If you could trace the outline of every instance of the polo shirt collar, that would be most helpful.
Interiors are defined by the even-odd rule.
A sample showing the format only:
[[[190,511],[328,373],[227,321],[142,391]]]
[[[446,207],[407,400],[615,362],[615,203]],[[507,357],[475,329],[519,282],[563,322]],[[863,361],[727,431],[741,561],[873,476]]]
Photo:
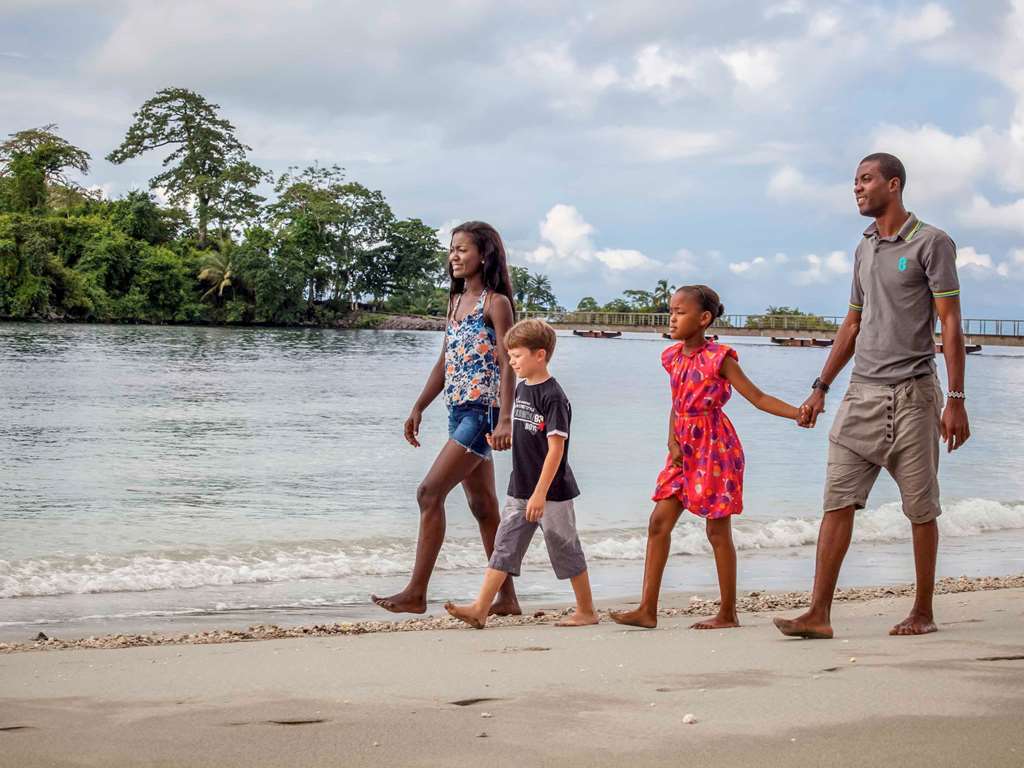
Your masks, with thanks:
[[[915,236],[920,228],[921,223],[913,212],[909,212],[908,217],[895,236],[887,238],[878,238],[880,239],[890,241],[901,239],[908,243]],[[878,230],[876,222],[872,222],[869,226],[863,233],[864,237],[873,238],[878,237]]]

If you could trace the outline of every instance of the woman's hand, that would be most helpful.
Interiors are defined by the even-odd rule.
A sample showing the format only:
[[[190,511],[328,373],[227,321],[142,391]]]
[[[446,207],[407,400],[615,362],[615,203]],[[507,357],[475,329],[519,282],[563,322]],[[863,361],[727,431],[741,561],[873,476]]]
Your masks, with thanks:
[[[669,441],[668,446],[669,454],[673,465],[677,467],[683,467],[684,459],[683,453],[677,442],[674,439]]]
[[[497,424],[489,437],[488,442],[492,449],[498,451],[508,450],[511,446],[511,441],[512,427],[510,418],[500,418]]]
[[[405,422],[404,427],[404,434],[405,438],[410,445],[414,447],[421,447],[418,438],[418,433],[422,417],[422,411],[416,408],[414,408]]]

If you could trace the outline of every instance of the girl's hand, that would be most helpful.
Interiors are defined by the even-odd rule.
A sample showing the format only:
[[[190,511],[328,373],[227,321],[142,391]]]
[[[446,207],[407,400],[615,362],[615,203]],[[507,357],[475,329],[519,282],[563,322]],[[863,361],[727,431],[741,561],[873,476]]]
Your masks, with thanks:
[[[544,512],[544,508],[546,500],[545,496],[534,493],[529,499],[527,503],[527,508],[525,514],[526,519],[531,522],[538,522],[542,517]]]
[[[404,427],[404,434],[405,438],[410,445],[419,448],[420,444],[417,438],[422,417],[422,413],[419,409],[414,408],[405,422]]]
[[[673,440],[668,443],[669,454],[673,465],[677,467],[683,467],[684,461],[684,456],[680,447],[676,441]]]
[[[488,442],[492,449],[498,451],[508,450],[511,446],[511,435],[512,431],[510,418],[500,418],[498,423],[488,438]]]

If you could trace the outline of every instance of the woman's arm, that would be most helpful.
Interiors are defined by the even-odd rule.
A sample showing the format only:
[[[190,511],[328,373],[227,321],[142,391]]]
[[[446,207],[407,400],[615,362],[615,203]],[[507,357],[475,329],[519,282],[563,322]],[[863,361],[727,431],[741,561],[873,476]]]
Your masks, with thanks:
[[[542,518],[548,491],[560,465],[564,452],[565,438],[560,435],[549,435],[548,440],[548,449],[537,484],[527,504],[526,517],[528,521],[534,522]]]
[[[736,360],[727,356],[722,363],[720,371],[722,377],[729,381],[735,389],[758,409],[783,418],[799,421],[800,413],[797,408],[777,398],[765,394],[749,380]]]
[[[492,433],[492,447],[496,450],[508,450],[511,446],[513,400],[515,387],[515,375],[511,368],[505,344],[505,335],[512,325],[514,316],[510,301],[503,294],[491,293],[489,319],[495,331],[497,347],[495,351],[500,371],[500,409],[498,422]]]
[[[418,432],[423,412],[444,389],[444,374],[446,343],[447,339],[442,337],[442,349],[438,359],[428,375],[427,380],[419,396],[413,406],[411,412],[404,425],[404,433],[406,441],[414,447],[420,447],[418,440]]]

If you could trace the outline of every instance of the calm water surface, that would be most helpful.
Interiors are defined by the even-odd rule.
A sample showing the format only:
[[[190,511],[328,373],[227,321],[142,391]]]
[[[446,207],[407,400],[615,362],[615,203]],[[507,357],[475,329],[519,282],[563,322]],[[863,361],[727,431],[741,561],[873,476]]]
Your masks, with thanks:
[[[358,331],[126,327],[1,324],[0,329],[0,637],[22,637],[40,627],[67,634],[117,627],[165,629],[168,622],[242,623],[367,616],[367,594],[401,588],[412,562],[417,522],[415,488],[446,438],[446,413],[440,401],[427,411],[421,430],[422,449],[412,449],[402,439],[402,424],[442,344],[438,333]],[[635,595],[640,585],[650,491],[664,458],[669,383],[658,359],[667,341],[639,333],[631,338],[592,341],[561,334],[552,369],[574,403],[574,433],[571,460],[583,494],[576,507],[598,597]],[[1024,426],[1024,354],[994,347],[968,359],[968,401],[974,437],[962,451],[943,458],[942,575],[1024,572],[1024,460],[1018,445]],[[736,524],[742,588],[805,588],[810,582],[831,412],[810,432],[757,411],[737,395],[727,408],[748,453],[744,515]],[[857,540],[843,574],[846,585],[912,580],[908,525],[899,510],[895,485],[884,476],[858,521]],[[799,404],[823,362],[826,350],[776,348],[760,339],[731,339],[749,376],[767,391]],[[450,497],[448,536],[431,590],[434,601],[474,595],[485,559],[464,500],[458,490]],[[715,588],[713,565],[698,519],[683,519],[674,538],[667,588],[700,591]],[[551,576],[541,542],[536,541],[518,587],[529,600],[563,600],[572,593]],[[494,462],[499,489],[504,489],[510,467],[507,453]],[[845,379],[830,400],[834,413]]]

